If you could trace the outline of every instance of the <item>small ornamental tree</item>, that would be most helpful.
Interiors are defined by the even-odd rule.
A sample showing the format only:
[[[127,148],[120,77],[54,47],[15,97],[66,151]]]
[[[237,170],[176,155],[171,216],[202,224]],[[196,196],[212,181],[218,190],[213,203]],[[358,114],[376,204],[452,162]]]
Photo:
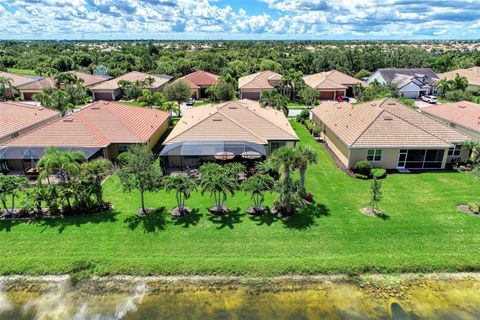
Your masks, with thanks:
[[[20,191],[20,189],[24,188],[28,183],[26,179],[22,177],[12,176],[8,176],[0,173],[0,201],[8,216],[13,216],[14,214],[15,203],[15,199]],[[9,197],[11,200],[11,205],[10,210],[7,203]]]
[[[375,214],[379,214],[380,212],[378,205],[381,200],[383,196],[381,191],[382,183],[378,181],[376,177],[374,177],[370,188],[370,194],[371,198],[370,199],[370,207],[373,213]]]
[[[282,217],[285,216],[290,216],[294,214],[297,209],[302,207],[306,205],[307,203],[303,196],[303,188],[299,181],[295,181],[290,178],[286,178],[288,179],[281,180],[277,182],[274,189],[277,193],[277,197],[274,203],[277,214]]]
[[[146,146],[134,145],[126,152],[120,154],[118,158],[119,166],[117,173],[123,188],[126,191],[138,190],[140,192],[141,200],[141,211],[144,215],[148,213],[145,207],[145,200],[144,198],[145,192],[158,190],[161,186],[162,174],[160,167],[156,162],[153,153]]]
[[[225,168],[217,164],[205,164],[200,169],[202,176],[201,184],[200,184],[202,191],[202,195],[207,192],[214,197],[215,205],[215,212],[219,214],[226,212],[224,204],[229,193],[233,195],[238,186],[238,178],[232,174],[232,172]]]
[[[176,193],[175,198],[176,196],[177,207],[179,215],[182,216],[188,213],[185,205],[185,201],[190,198],[191,194],[197,187],[196,183],[191,179],[183,175],[177,175],[175,176],[170,176],[165,179],[164,187],[167,192],[174,190]]]
[[[191,89],[188,83],[185,81],[180,80],[166,86],[163,92],[167,101],[174,101],[178,103],[179,104],[186,101],[192,96]]]
[[[272,190],[274,183],[274,179],[268,175],[257,174],[244,181],[243,185],[244,191],[251,194],[250,198],[254,201],[253,211],[256,213],[262,212],[263,208],[262,206],[266,192]]]

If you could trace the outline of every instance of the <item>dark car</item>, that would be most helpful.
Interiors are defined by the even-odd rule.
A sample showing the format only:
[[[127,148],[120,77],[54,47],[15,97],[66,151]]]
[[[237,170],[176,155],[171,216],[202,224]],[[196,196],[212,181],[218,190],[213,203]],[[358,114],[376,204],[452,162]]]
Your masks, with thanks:
[[[351,99],[347,96],[338,96],[337,99],[338,102],[349,102],[350,100]]]

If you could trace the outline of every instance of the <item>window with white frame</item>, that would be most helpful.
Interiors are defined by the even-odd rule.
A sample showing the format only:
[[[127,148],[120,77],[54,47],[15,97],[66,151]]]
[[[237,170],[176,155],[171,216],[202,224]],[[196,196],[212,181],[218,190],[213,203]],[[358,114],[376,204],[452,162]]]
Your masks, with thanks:
[[[371,149],[369,150],[368,151],[367,160],[371,162],[377,162],[381,161],[382,157],[383,150],[381,149]]]
[[[462,145],[457,144],[454,148],[450,148],[448,152],[448,156],[452,156],[459,157],[461,153],[461,151]]]

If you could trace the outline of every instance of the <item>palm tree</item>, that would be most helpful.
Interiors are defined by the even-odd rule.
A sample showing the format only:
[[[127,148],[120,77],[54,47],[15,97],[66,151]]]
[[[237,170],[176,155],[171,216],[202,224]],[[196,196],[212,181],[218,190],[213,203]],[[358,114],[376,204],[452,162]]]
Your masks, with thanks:
[[[282,216],[289,216],[293,214],[297,208],[307,205],[302,194],[303,192],[303,188],[299,181],[294,181],[290,178],[278,182],[275,186],[275,190],[277,193],[277,197],[274,203],[277,212]]]
[[[268,161],[274,166],[278,167],[280,169],[281,175],[284,180],[289,179],[292,171],[299,166],[301,156],[299,152],[295,149],[291,147],[286,147],[286,146],[278,149],[273,152],[270,157]]]
[[[82,163],[81,168],[81,172],[82,178],[90,184],[93,189],[93,193],[96,195],[97,201],[97,205],[101,208],[104,204],[103,195],[102,182],[108,175],[111,171],[112,167],[112,164],[109,160],[100,158],[95,160]]]
[[[287,99],[278,93],[278,91],[274,89],[269,89],[271,90],[263,90],[261,93],[260,101],[259,101],[261,106],[265,108],[272,108],[281,111],[286,115],[284,116],[288,116],[288,111],[289,113]]]
[[[55,86],[60,89],[64,89],[66,86],[71,85],[81,85],[85,82],[84,81],[83,79],[77,77],[74,73],[70,72],[64,72],[59,74],[54,77],[55,81]]]
[[[304,189],[305,187],[305,181],[306,173],[308,165],[317,163],[317,154],[315,150],[309,146],[308,146],[304,148],[300,147],[298,148],[298,152],[300,153],[299,157],[300,161],[298,167],[300,174],[300,183]]]
[[[177,175],[175,176],[169,176],[167,179],[166,177],[164,186],[167,192],[175,190],[176,194],[177,207],[179,212],[182,216],[186,214],[185,200],[189,199],[192,192],[196,189],[196,185],[194,181],[183,175]]]
[[[439,93],[440,93],[443,95],[448,91],[450,90],[451,86],[451,82],[449,79],[445,78],[444,78],[440,80],[439,80],[436,86],[437,89]]]
[[[480,141],[478,140],[468,140],[463,143],[463,146],[468,150],[469,158],[472,162],[476,162],[478,158],[480,155]]]
[[[0,173],[0,201],[6,212],[8,216],[13,216],[14,212],[15,204],[15,199],[19,194],[21,189],[27,185],[28,183],[26,179],[22,177],[12,176],[8,176]],[[11,196],[11,207],[9,210],[7,203],[7,198]]]
[[[46,148],[44,152],[44,156],[37,162],[37,167],[40,173],[39,176],[39,182],[46,178],[49,185],[50,183],[49,177],[57,172],[61,182],[67,182],[71,176],[77,174],[80,170],[80,161],[87,161],[85,154],[79,151],[62,151],[55,147],[51,146]]]
[[[254,203],[254,208],[253,206],[255,212],[260,212],[263,210],[262,205],[264,200],[264,196],[265,192],[270,191],[273,187],[274,183],[274,179],[268,175],[257,174],[247,179],[244,183],[243,187],[246,192],[249,192]]]
[[[10,97],[12,96],[16,89],[15,88],[13,85],[13,80],[9,78],[4,77],[0,77],[0,93],[2,93],[2,100],[5,101]]]
[[[174,101],[166,101],[168,102],[163,102],[159,108],[170,113],[171,114],[177,114],[179,117],[181,111],[180,107],[178,103]]]
[[[455,77],[452,81],[452,86],[455,90],[459,90],[464,91],[467,89],[469,84],[467,78],[463,76],[461,76],[457,73]]]
[[[217,214],[224,212],[224,205],[228,194],[234,195],[234,191],[238,188],[238,182],[236,178],[224,168],[218,165],[216,171],[211,164],[207,171],[205,168],[201,168],[202,175],[202,179],[200,185],[202,189],[201,193],[204,194],[208,191],[211,194],[209,195],[214,197],[215,205]]]

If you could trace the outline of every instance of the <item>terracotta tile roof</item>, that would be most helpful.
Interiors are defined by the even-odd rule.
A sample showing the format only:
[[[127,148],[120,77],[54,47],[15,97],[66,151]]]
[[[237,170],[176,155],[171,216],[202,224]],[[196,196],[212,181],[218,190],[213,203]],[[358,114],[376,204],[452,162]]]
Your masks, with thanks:
[[[10,135],[21,130],[26,129],[49,119],[55,120],[54,119],[59,116],[59,113],[42,107],[33,106],[28,104],[9,102],[0,102],[0,138]]]
[[[201,87],[216,85],[218,81],[219,76],[202,70],[199,70],[194,72],[180,78],[176,81],[184,81],[188,83],[192,89],[198,89]]]
[[[311,87],[317,89],[345,89],[349,86],[351,86],[358,83],[367,86],[367,84],[360,80],[343,73],[336,70],[331,71],[323,72],[315,74],[309,75],[304,76],[303,78],[306,84]]]
[[[239,89],[273,89],[273,86],[271,85],[271,81],[279,81],[283,78],[281,75],[275,72],[271,71],[263,71],[259,72],[243,77],[239,78],[238,85]]]
[[[244,99],[239,101],[228,102],[216,105],[209,105],[197,107],[188,110],[175,127],[165,141],[164,144],[168,144],[186,141],[246,141],[261,144],[267,144],[269,140],[298,140],[297,136],[287,119],[282,112],[274,109],[260,107],[259,103],[254,101]]]
[[[444,104],[435,105],[423,108],[422,107],[422,112],[426,113],[459,125],[467,128],[471,129],[480,133],[480,105],[467,101]]]
[[[352,105],[348,103],[325,103],[314,109],[313,113],[348,146],[354,148],[381,147],[448,147],[455,143],[461,142],[469,139],[467,136],[420,113],[392,99],[383,99],[356,105]]]
[[[439,74],[439,77],[442,79],[446,78],[451,80],[455,78],[457,73],[458,75],[466,77],[470,85],[479,86],[480,86],[480,67],[476,66],[478,67],[474,67],[466,69],[459,69]]]
[[[166,84],[169,80],[164,77],[157,76],[135,71],[132,71],[121,76],[107,81],[102,82],[92,87],[93,90],[114,90],[119,88],[118,82],[121,80],[134,81],[142,81],[151,76],[154,80],[153,84],[148,87],[151,88],[158,88]]]
[[[112,102],[103,101],[99,101],[84,108],[79,111],[64,118],[42,127],[15,139],[6,144],[8,146],[44,146],[85,147],[105,147],[112,143],[145,143],[169,118],[169,114],[161,110],[131,106]]]
[[[36,79],[24,76],[22,76],[6,72],[4,72],[0,71],[0,77],[8,78],[12,80],[13,86],[16,87],[35,81],[36,81]]]
[[[23,85],[18,87],[19,90],[43,90],[49,88],[55,87],[56,81],[54,76],[45,78],[34,81]],[[88,87],[108,80],[109,78],[97,76],[81,72],[75,71],[71,73],[76,75],[79,79],[83,79],[84,83],[83,84],[84,87]]]

